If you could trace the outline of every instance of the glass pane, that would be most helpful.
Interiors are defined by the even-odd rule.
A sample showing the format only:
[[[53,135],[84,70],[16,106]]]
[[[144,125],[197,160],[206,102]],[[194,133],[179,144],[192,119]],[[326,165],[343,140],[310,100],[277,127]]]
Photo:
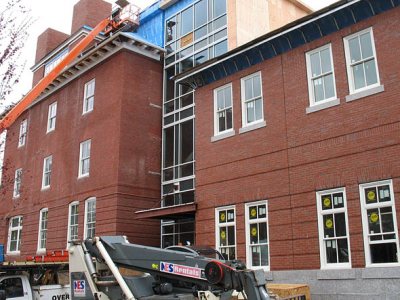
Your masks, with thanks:
[[[173,165],[174,145],[174,127],[169,127],[164,130],[164,167],[168,167]]]
[[[251,79],[247,79],[244,81],[245,95],[245,100],[253,98],[252,83],[252,79],[250,78]]]
[[[377,73],[375,64],[375,60],[374,59],[366,62],[365,62],[364,66],[365,68],[366,84],[369,85],[376,84],[377,82]]]
[[[196,54],[194,58],[194,62],[195,66],[200,64],[208,60],[208,50],[206,49]]]
[[[344,207],[344,204],[343,193],[335,193],[337,194],[333,194],[333,202],[334,208],[340,208]]]
[[[334,214],[335,222],[336,237],[346,236],[346,227],[345,214],[343,213]]]
[[[371,258],[372,263],[391,263],[398,262],[397,253],[397,248],[396,243],[387,243],[383,244],[371,244],[370,246]]]
[[[260,260],[260,253],[261,251],[260,246],[255,246],[251,247],[251,257],[252,261],[251,265],[254,266],[260,266],[261,261]]]
[[[255,119],[257,120],[261,120],[263,118],[262,105],[262,101],[261,99],[257,99],[255,102]]]
[[[263,222],[264,223],[259,223],[259,243],[267,243],[267,223]]]
[[[337,253],[336,240],[327,240],[329,241],[325,241],[327,263],[337,263]]]
[[[226,221],[226,211],[220,211],[219,214],[219,223],[225,223]]]
[[[182,36],[192,31],[193,29],[193,7],[189,7],[189,8],[183,11],[181,15],[181,36]]]
[[[327,215],[325,215],[323,216],[324,228],[324,237],[334,237],[334,224],[333,215],[331,214]]]
[[[354,66],[353,67],[353,71],[354,83],[355,89],[359,89],[365,87],[364,68],[362,63]]]
[[[366,202],[367,204],[376,203],[377,201],[377,197],[376,188],[374,187],[372,188],[366,188],[365,191],[365,196]]]
[[[356,37],[351,39],[350,38],[349,42],[350,58],[352,64],[361,60],[361,55],[359,41],[358,37]]]
[[[200,28],[196,30],[195,29],[194,36],[194,40],[197,40],[207,35],[207,26],[204,26]],[[198,47],[197,49],[199,49]]]
[[[227,21],[226,15],[223,16],[217,19],[213,22],[213,30],[216,30],[226,25],[226,21]]]
[[[368,209],[367,212],[368,219],[369,231],[370,234],[379,233],[381,232],[380,226],[379,213],[378,209]]]
[[[323,83],[322,78],[318,78],[318,79],[313,80],[314,90],[314,94],[315,102],[317,102],[323,100],[324,100],[324,94]]]
[[[232,122],[232,108],[230,108],[226,110],[226,129],[231,129],[233,127]]]
[[[215,18],[221,15],[226,13],[226,0],[214,0],[213,3],[213,17]]]
[[[222,246],[226,246],[227,244],[227,234],[226,227],[222,227],[219,232],[220,236],[220,245]]]
[[[168,42],[174,40],[176,37],[176,18],[174,17],[170,19],[166,22],[166,42]]]
[[[225,107],[224,98],[224,90],[218,90],[217,93],[217,110],[220,110],[224,108]]]
[[[322,207],[323,210],[330,209],[332,208],[332,199],[331,195],[324,195],[321,197]]]
[[[257,224],[250,224],[250,243],[253,244],[258,244],[258,228]]]
[[[226,125],[225,120],[226,122],[225,115],[225,111],[221,111],[223,112],[219,112],[218,115],[219,132],[221,132],[225,130],[226,130],[225,123]]]
[[[227,40],[225,40],[219,43],[214,46],[215,56],[216,57],[223,54],[227,52]]]
[[[266,216],[266,205],[260,205],[258,208],[258,217],[261,218],[265,218]]]
[[[227,213],[227,221],[229,222],[233,222],[234,220],[234,210],[232,209],[230,210],[228,210]]]
[[[182,96],[180,100],[181,100],[181,104],[180,106],[181,108],[189,105],[193,104],[193,93],[189,93],[191,94],[188,94],[184,96]]]
[[[228,229],[228,244],[231,245],[235,245],[235,230],[234,226],[229,226]]]
[[[207,39],[205,39],[195,44],[194,49],[195,51],[200,49],[206,46],[207,44]]]
[[[393,219],[392,208],[390,207],[385,207],[387,208],[382,208],[380,209],[381,217],[382,228],[382,232],[394,232],[394,226]]]
[[[252,221],[252,219],[257,219],[257,206],[250,206],[249,209],[249,217]]]
[[[180,163],[188,162],[193,161],[193,120],[191,120],[181,124],[181,158]]]
[[[378,187],[379,201],[380,202],[390,201],[391,200],[390,195],[390,190],[388,185],[386,185],[384,186]]]
[[[214,34],[214,40],[216,41],[223,38],[227,36],[227,29],[224,29],[218,32],[219,33]]]
[[[231,89],[232,88],[228,87],[224,89],[225,99],[225,107],[229,107],[232,106],[232,102],[231,102],[232,100]]]
[[[268,245],[265,245],[261,246],[261,265],[263,266],[267,266],[269,265],[268,254]]]
[[[333,74],[328,74],[330,75],[324,76],[325,98],[326,99],[327,99],[331,98],[335,96],[334,85]]]
[[[254,111],[255,107],[254,109],[254,103],[253,101],[246,103],[247,109],[247,123],[255,122],[253,121],[255,120],[254,117],[255,113]]]
[[[312,77],[315,77],[320,75],[321,73],[320,56],[318,51],[317,53],[310,54],[311,69]]]
[[[195,4],[195,28],[196,28],[206,23],[207,21],[207,0],[201,0]]]
[[[253,97],[260,97],[261,95],[261,82],[260,78],[261,79],[259,75],[255,76],[257,77],[253,77]]]
[[[366,33],[361,35],[360,37],[360,41],[362,54],[362,58],[365,59],[373,56],[373,52],[372,48],[371,37],[369,32]]]
[[[347,239],[338,239],[337,241],[338,251],[339,263],[344,263],[349,262],[348,247]]]
[[[323,50],[322,50],[320,54],[321,56],[321,62],[322,72],[324,73],[331,72],[332,70],[332,65],[331,60],[330,49],[328,48]]]

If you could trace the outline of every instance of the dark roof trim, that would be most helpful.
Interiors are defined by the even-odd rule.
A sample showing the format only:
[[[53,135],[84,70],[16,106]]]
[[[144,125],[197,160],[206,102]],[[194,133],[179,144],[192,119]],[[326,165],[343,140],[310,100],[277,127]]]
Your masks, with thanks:
[[[162,207],[145,210],[135,212],[135,219],[166,219],[175,220],[182,219],[190,217],[194,217],[196,210],[196,203],[192,202],[192,203],[183,204],[174,206]]]
[[[400,0],[342,0],[314,13],[297,20],[287,25],[260,37],[246,44],[232,50],[199,66],[178,75],[174,78],[177,83],[190,86],[194,89],[208,84],[223,78],[284,53],[298,47],[323,37],[383,12],[394,8],[400,5]]]

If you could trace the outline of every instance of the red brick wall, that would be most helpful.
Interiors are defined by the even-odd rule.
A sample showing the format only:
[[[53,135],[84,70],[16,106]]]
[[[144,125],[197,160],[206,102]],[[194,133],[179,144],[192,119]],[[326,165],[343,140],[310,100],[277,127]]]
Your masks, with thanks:
[[[83,237],[84,209],[84,201],[90,197],[97,197],[96,224],[96,234],[124,234],[133,242],[154,245],[159,244],[159,221],[134,221],[134,211],[141,209],[150,208],[158,205],[160,197],[160,177],[149,172],[160,172],[161,129],[160,131],[161,110],[149,104],[161,105],[162,97],[162,65],[158,62],[128,51],[121,51],[74,80],[24,113],[11,127],[8,133],[5,155],[6,170],[3,179],[0,212],[0,243],[6,245],[9,218],[18,215],[24,215],[23,223],[21,256],[36,254],[39,217],[39,210],[45,207],[49,209],[47,250],[65,249],[67,240],[68,206],[72,201],[79,201],[79,237]],[[78,173],[79,146],[81,142],[91,138],[91,168],[89,177],[77,179]],[[88,114],[82,115],[84,84],[94,78],[96,79],[94,110]],[[41,191],[43,159],[49,155],[53,155],[51,186],[48,190]],[[57,118],[55,131],[46,134],[48,106],[57,100]],[[12,192],[15,168],[23,167],[21,195],[19,199],[12,199]],[[28,119],[28,132],[26,146],[17,149],[20,121]],[[147,89],[150,81],[154,89]]]
[[[365,263],[358,184],[393,178],[398,224],[400,224],[400,161],[398,157],[400,150],[400,104],[399,100],[400,63],[394,50],[400,47],[396,29],[400,24],[400,9],[397,8],[367,20],[247,69],[197,90],[196,95],[196,198],[198,208],[196,219],[197,243],[215,245],[215,231],[214,208],[226,205],[236,205],[237,250],[239,258],[245,260],[245,232],[244,203],[264,199],[268,200],[271,265],[271,270],[300,269],[320,269],[316,198],[316,191],[339,187],[346,187],[352,262],[352,267],[363,267]],[[361,30],[373,26],[380,80],[386,91],[361,99],[346,103],[345,96],[349,94],[343,43],[343,37]],[[332,44],[337,93],[341,105],[309,114],[305,111],[309,105],[305,53],[328,43]],[[264,112],[266,127],[240,134],[241,123],[240,78],[261,70],[262,77]],[[233,86],[233,115],[235,136],[214,142],[210,142],[213,135],[213,89],[230,82]]]
[[[112,4],[105,1],[99,0],[81,0],[74,5],[73,13],[73,17],[71,31],[72,34],[79,30],[82,26],[86,25],[94,28],[99,22],[107,17],[111,14]]]

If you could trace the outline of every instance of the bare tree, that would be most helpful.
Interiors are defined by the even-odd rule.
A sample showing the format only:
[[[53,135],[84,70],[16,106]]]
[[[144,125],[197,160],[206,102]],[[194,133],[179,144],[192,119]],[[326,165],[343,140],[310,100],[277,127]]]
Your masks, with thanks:
[[[28,29],[32,22],[32,18],[30,16],[30,12],[23,4],[22,0],[8,0],[7,2],[0,4],[0,105],[4,105],[6,97],[12,92],[14,85],[18,83],[21,75],[26,63],[26,61],[21,58],[22,49],[28,36]]]

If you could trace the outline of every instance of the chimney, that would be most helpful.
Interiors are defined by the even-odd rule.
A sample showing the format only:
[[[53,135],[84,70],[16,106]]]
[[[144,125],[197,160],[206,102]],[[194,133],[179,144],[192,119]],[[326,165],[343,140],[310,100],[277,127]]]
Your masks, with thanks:
[[[81,0],[74,5],[73,13],[73,17],[71,30],[71,34],[75,33],[78,30],[85,25],[89,26],[93,28],[102,20],[110,15],[112,11],[112,7],[111,3],[106,2],[102,0]]]

